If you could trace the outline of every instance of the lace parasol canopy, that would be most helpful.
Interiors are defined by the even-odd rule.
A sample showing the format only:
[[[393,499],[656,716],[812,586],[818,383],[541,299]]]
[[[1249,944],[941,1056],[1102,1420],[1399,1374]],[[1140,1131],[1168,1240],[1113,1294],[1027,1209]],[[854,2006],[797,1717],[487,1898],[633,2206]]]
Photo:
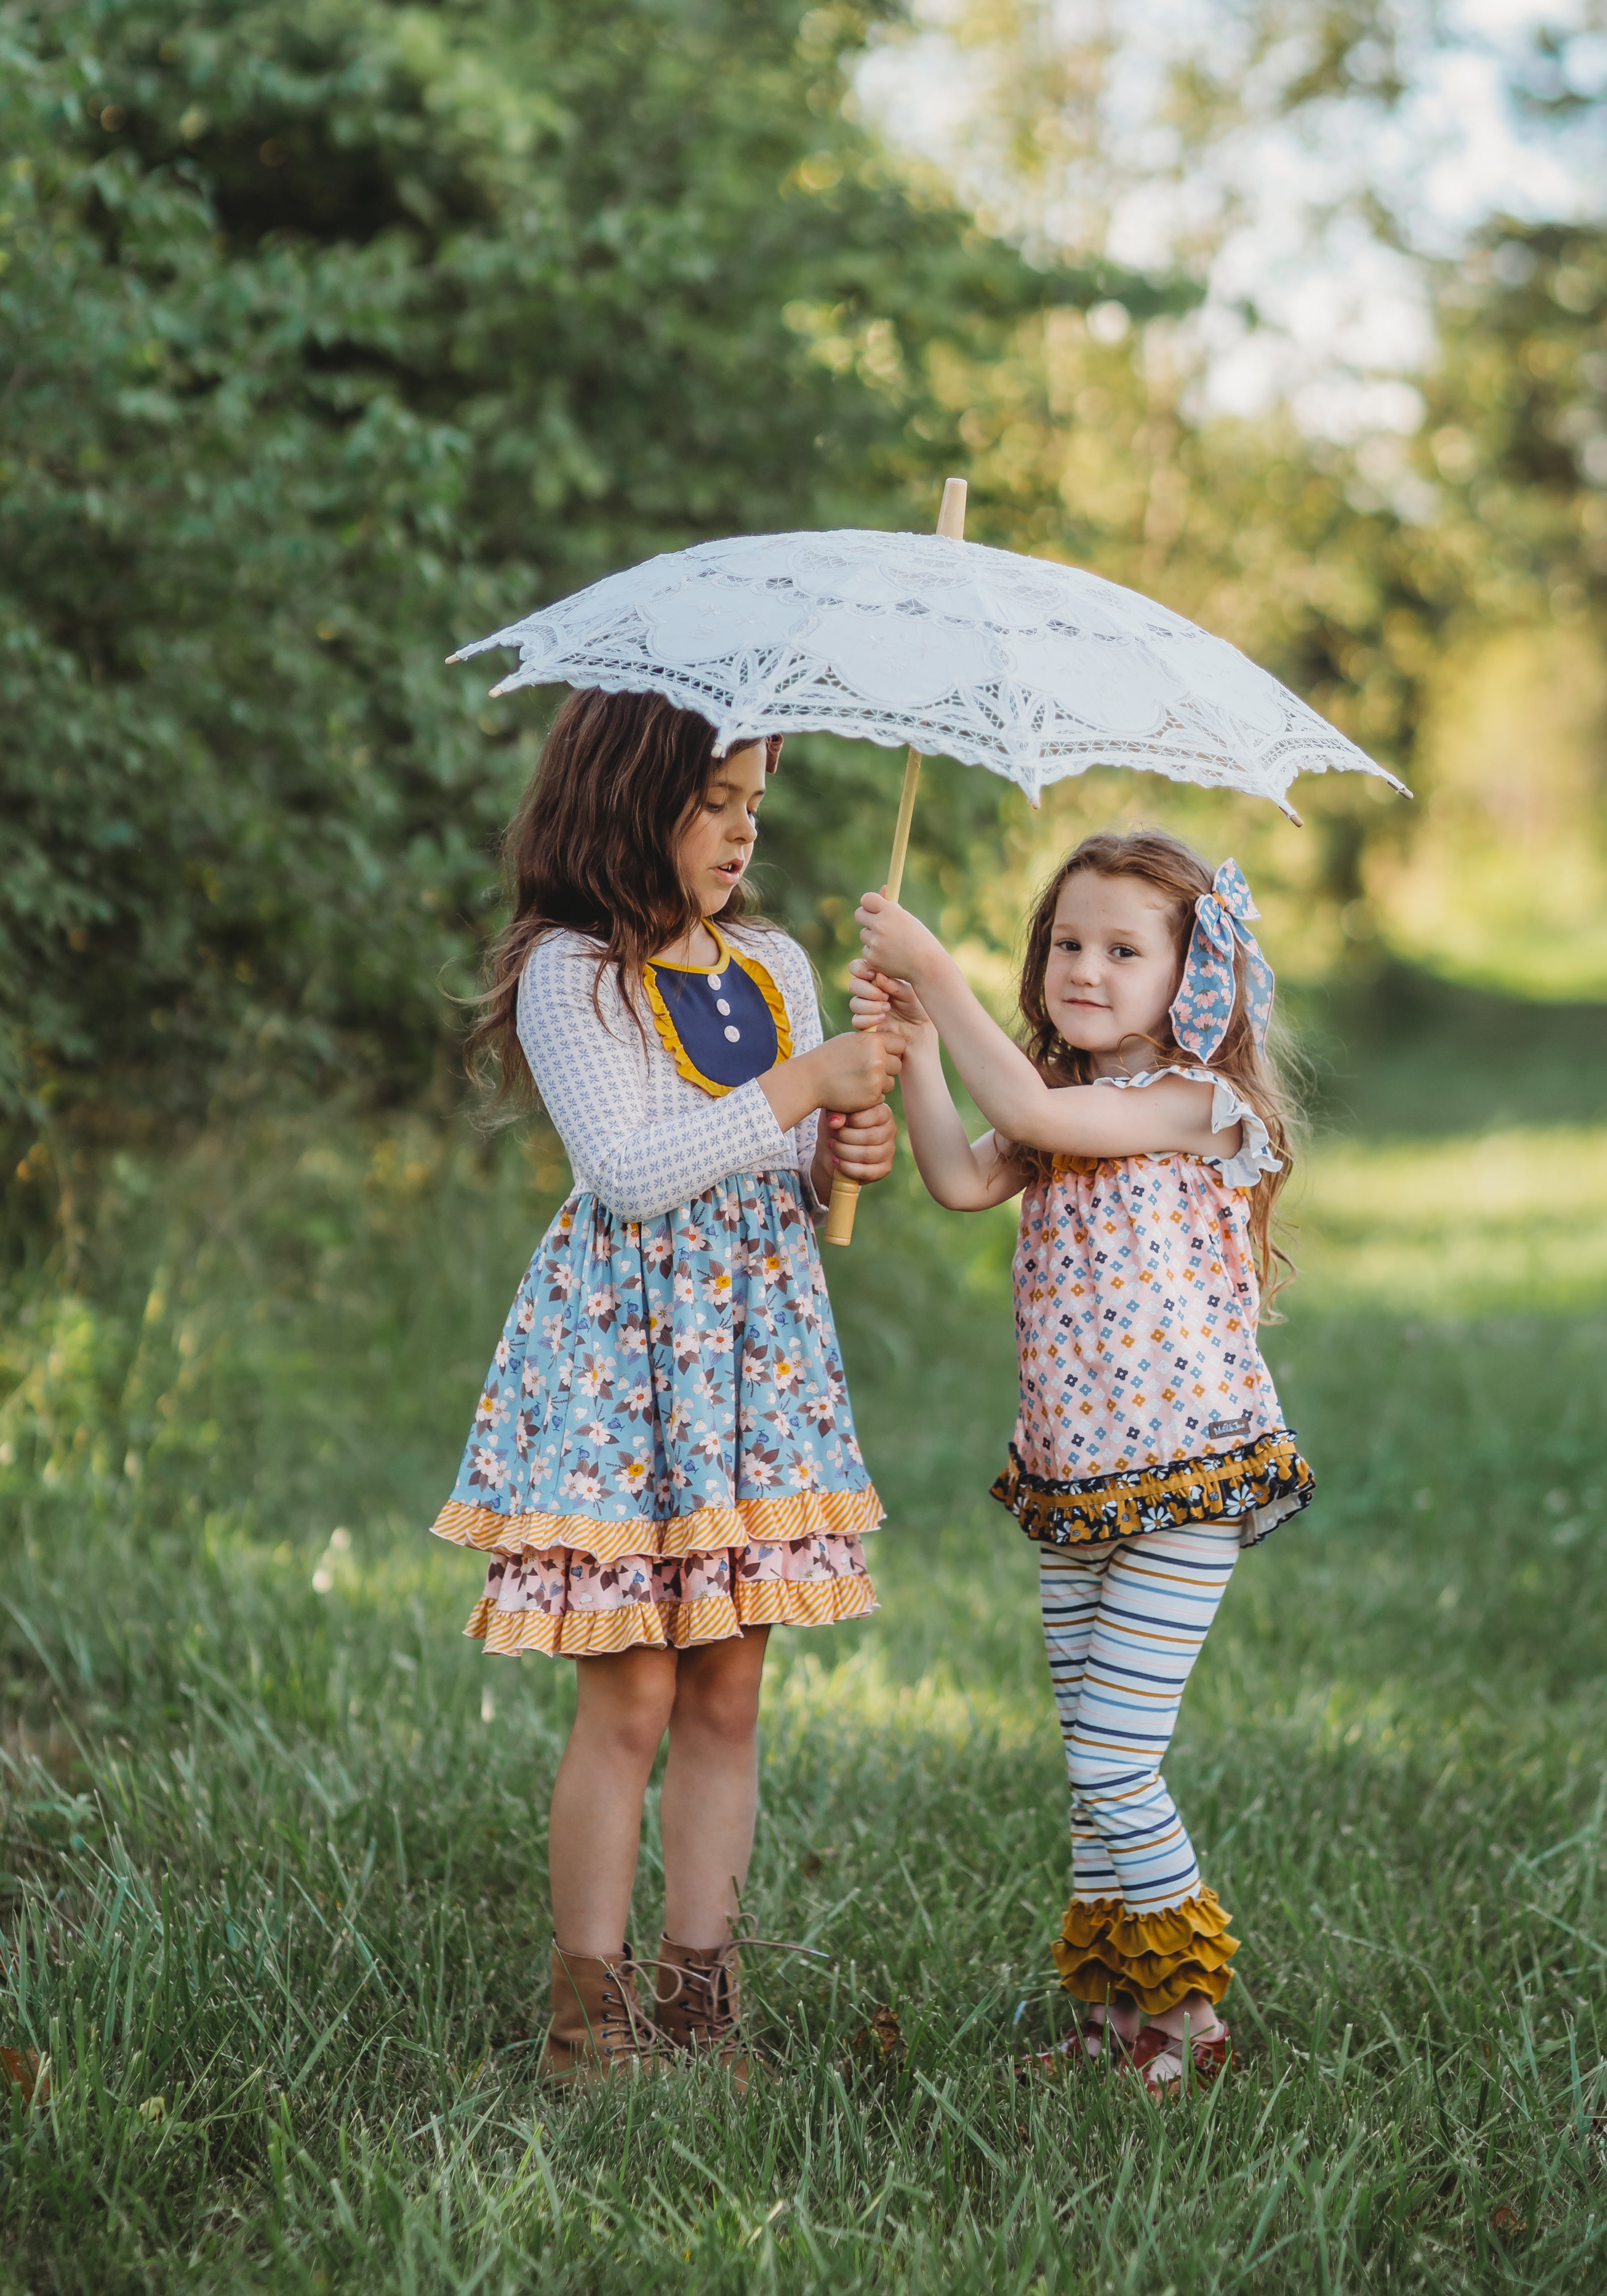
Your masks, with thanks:
[[[851,529],[736,537],[659,556],[611,577],[460,650],[458,660],[496,646],[517,646],[520,664],[492,693],[557,681],[619,692],[654,692],[711,721],[721,748],[743,738],[809,729],[948,756],[1009,777],[1037,804],[1044,786],[1095,766],[1127,767],[1268,798],[1291,814],[1285,792],[1300,773],[1357,769],[1404,786],[1239,650],[1142,595],[1080,569],[939,536]]]

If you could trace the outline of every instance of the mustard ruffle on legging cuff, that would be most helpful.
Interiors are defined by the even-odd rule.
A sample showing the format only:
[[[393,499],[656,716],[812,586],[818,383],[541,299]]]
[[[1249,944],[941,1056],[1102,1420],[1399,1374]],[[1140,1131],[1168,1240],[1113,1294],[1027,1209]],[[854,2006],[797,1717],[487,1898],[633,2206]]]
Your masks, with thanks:
[[[1178,2005],[1190,1992],[1201,1992],[1214,2005],[1221,2000],[1231,1980],[1231,1962],[1239,1942],[1227,1933],[1228,1916],[1209,1888],[1179,1906],[1148,1914],[1130,1914],[1118,1898],[1070,1903],[1053,1954],[1065,1989],[1081,2000],[1103,2003],[1113,1994],[1127,1994],[1145,2014],[1156,2015]]]

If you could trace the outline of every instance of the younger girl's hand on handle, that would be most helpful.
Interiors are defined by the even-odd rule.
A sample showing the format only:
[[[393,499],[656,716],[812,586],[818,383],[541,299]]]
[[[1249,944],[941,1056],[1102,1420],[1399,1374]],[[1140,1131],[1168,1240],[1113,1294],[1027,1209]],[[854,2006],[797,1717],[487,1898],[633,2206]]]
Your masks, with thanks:
[[[849,999],[857,1029],[887,1025],[890,1020],[907,1036],[919,1029],[933,1025],[908,981],[879,972],[868,959],[863,957],[854,960],[848,969],[853,985]]]
[[[946,955],[941,943],[919,920],[880,892],[866,892],[855,914],[865,957],[878,973],[918,988],[922,972]]]
[[[888,986],[864,958],[854,960],[849,968],[851,981],[850,1005],[853,1028],[865,1030],[886,1027],[892,1019],[892,1005]]]

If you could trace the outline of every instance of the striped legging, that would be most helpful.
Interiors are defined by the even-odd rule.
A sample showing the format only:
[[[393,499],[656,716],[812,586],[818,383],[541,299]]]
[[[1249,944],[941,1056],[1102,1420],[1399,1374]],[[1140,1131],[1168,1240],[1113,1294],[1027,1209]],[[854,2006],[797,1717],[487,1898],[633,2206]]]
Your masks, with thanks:
[[[1238,1524],[1226,1521],[1152,1532],[1094,1551],[1045,1547],[1039,1552],[1042,1612],[1053,1686],[1066,1752],[1071,1794],[1074,1905],[1119,1898],[1127,1915],[1150,1915],[1198,1898],[1202,1883],[1192,1843],[1160,1775],[1160,1765],[1172,1737],[1185,1686],[1218,1607],[1239,1553]]]

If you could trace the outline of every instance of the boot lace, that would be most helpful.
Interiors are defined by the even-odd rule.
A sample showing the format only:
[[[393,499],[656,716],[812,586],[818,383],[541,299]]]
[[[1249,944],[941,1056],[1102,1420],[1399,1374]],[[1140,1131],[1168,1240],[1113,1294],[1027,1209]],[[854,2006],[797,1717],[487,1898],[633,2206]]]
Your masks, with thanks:
[[[722,1946],[710,1948],[686,1948],[689,1957],[684,1964],[654,1964],[658,1969],[669,1969],[677,1980],[675,1992],[659,1996],[660,2007],[674,2003],[684,1990],[686,1996],[685,2014],[695,2045],[717,2048],[735,2035],[741,2017],[737,1967],[739,1955],[747,1949],[776,1950],[829,1960],[831,1956],[799,1942],[763,1939],[734,1924],[734,1935]]]
[[[603,1964],[609,1980],[603,1990],[597,2043],[600,2052],[610,2061],[632,2055],[647,2061],[669,2052],[672,2045],[652,2017],[643,2009],[635,1991],[635,1980],[641,1970],[662,1968],[661,1963],[637,1961],[627,1946],[618,1961],[604,1957]]]

